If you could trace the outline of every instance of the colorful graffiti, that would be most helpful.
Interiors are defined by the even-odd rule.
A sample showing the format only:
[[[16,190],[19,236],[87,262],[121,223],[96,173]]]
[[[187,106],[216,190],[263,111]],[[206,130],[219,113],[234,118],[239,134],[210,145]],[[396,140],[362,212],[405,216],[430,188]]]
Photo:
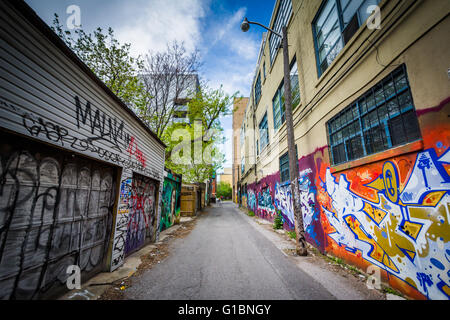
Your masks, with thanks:
[[[339,175],[339,183],[328,168],[326,172],[326,180],[323,186],[331,200],[331,207],[323,209],[329,222],[335,231],[327,233],[331,239],[351,253],[360,253],[363,259],[375,265],[412,286],[428,298],[450,299],[450,194],[450,177],[441,163],[449,163],[450,150],[438,159],[434,149],[429,149],[418,154],[411,173],[402,189],[398,166],[392,161],[386,161],[383,165],[381,174],[365,186],[376,190],[378,202],[371,201],[354,193],[349,188],[350,184],[345,174]]]
[[[247,206],[250,210],[255,211],[256,209],[257,203],[256,196],[253,190],[250,190],[248,191]]]
[[[300,196],[304,229],[306,233],[319,248],[320,243],[314,230],[314,226],[313,222],[317,221],[320,214],[320,210],[316,205],[316,187],[311,181],[309,175],[312,174],[312,170],[308,168],[300,172],[298,181],[299,181]],[[292,198],[290,181],[282,184],[276,182],[275,189],[275,208],[280,211],[287,226],[291,230],[295,229],[293,202]]]
[[[166,176],[164,180],[162,195],[161,217],[160,228],[161,231],[166,229],[170,227],[179,219],[180,215],[180,207],[181,201],[180,197],[181,193],[181,176],[175,175],[166,172]]]
[[[143,246],[147,237],[155,238],[156,234],[155,226],[157,221],[155,206],[155,192],[156,184],[153,180],[134,173],[131,188],[127,188],[127,193],[131,191],[131,195],[128,201],[129,219],[128,217],[127,233],[125,245],[125,256],[126,256]]]
[[[275,218],[276,212],[269,187],[265,187],[259,192],[258,193],[258,204],[257,213],[260,217],[272,220]]]
[[[450,112],[449,97],[439,107],[421,111],[420,116],[422,140],[402,146],[400,152],[390,150],[371,156],[367,163],[356,162],[337,167],[330,167],[328,150],[326,146],[317,149],[312,153],[299,159],[301,202],[306,240],[324,253],[329,253],[339,257],[365,271],[370,266],[378,267],[383,280],[411,297],[419,299],[450,299],[450,124],[447,119]],[[290,182],[280,183],[280,174],[276,172],[248,186],[248,193],[257,195],[256,206],[248,206],[260,217],[273,221],[272,212],[279,210],[283,216],[285,229],[294,229],[294,218]]]

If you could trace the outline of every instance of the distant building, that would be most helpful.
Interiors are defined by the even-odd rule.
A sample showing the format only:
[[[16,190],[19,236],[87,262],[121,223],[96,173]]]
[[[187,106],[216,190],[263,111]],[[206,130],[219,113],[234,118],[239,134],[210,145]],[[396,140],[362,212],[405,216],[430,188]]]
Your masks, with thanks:
[[[218,175],[219,177],[218,179],[219,183],[222,182],[228,183],[231,187],[233,182],[232,175],[232,168],[224,168],[224,172],[223,173]]]
[[[241,162],[240,139],[240,131],[245,110],[249,100],[249,98],[235,98],[233,106],[234,110],[232,117],[233,121],[232,128],[233,133],[232,140],[232,184],[233,194],[232,198],[235,203],[238,203],[238,182],[240,179],[240,166]]]

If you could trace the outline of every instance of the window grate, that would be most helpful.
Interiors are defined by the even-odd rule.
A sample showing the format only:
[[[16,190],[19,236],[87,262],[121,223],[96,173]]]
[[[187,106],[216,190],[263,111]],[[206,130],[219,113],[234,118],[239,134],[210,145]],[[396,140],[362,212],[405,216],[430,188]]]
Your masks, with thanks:
[[[407,76],[405,65],[402,65],[369,90],[337,115],[327,122],[332,161],[334,165],[353,160],[372,154],[386,150],[396,146],[421,139],[420,131]]]
[[[325,0],[313,22],[313,30],[316,53],[317,65],[319,76],[324,72],[337,56],[344,46],[353,36],[368,17],[367,8],[372,5],[377,5],[381,0]]]

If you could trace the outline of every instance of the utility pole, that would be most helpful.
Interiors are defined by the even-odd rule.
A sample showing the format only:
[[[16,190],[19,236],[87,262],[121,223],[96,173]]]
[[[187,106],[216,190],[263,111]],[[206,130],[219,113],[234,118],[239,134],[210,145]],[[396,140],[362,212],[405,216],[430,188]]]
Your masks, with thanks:
[[[284,85],[285,105],[286,125],[288,145],[289,165],[289,169],[291,185],[291,192],[293,201],[294,213],[294,224],[297,237],[296,246],[297,255],[303,256],[307,256],[307,250],[301,205],[299,185],[298,182],[299,175],[298,166],[298,160],[296,154],[292,110],[290,74],[290,70],[287,27],[285,26],[282,27],[282,35],[267,27],[257,22],[250,22],[245,17],[241,25],[241,30],[246,33],[249,29],[251,24],[259,25],[282,39],[284,71]]]
[[[303,219],[301,205],[299,185],[298,180],[299,176],[298,163],[295,146],[295,141],[293,124],[291,87],[290,74],[290,70],[287,27],[283,25],[282,30],[283,35],[282,38],[283,55],[284,73],[284,85],[285,105],[286,125],[288,145],[289,165],[289,169],[291,185],[291,191],[293,203],[295,221],[295,229],[297,237],[296,246],[297,255],[306,256],[307,254],[306,240],[304,234]]]

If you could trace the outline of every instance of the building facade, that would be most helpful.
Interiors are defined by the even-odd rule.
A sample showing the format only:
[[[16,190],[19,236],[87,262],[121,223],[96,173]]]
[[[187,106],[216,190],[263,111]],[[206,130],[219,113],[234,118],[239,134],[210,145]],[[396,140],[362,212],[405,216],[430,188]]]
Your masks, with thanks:
[[[233,103],[232,126],[232,143],[233,147],[232,152],[232,198],[233,202],[238,203],[238,183],[240,179],[240,173],[239,173],[241,161],[240,154],[240,131],[242,123],[243,116],[248,103],[249,98],[236,98]]]
[[[163,180],[165,146],[120,99],[116,97],[35,13],[25,2],[1,0],[0,5],[0,70],[0,155],[1,159],[0,174],[0,299],[34,299],[52,297],[66,290],[67,268],[72,265],[80,267],[82,282],[101,271],[109,271],[118,268],[127,256],[147,243],[158,239],[160,220],[160,203]]]
[[[228,183],[231,187],[232,185],[232,168],[224,168],[223,171],[223,173],[218,175],[219,177],[219,182],[221,182]]]
[[[269,27],[280,33],[284,24],[288,30],[295,143],[300,175],[299,180],[303,221],[307,241],[321,251],[341,258],[365,271],[376,270],[389,285],[416,299],[448,299],[450,295],[450,122],[448,116],[450,112],[450,44],[448,37],[450,26],[450,2],[443,0],[430,1],[422,0],[333,0],[313,1],[277,0]],[[270,34],[262,43],[250,100],[241,128],[242,143],[241,202],[257,215],[272,221],[277,214],[282,214],[286,230],[295,228],[290,188],[283,85],[283,55],[276,35]],[[375,4],[380,10],[379,27],[376,17],[369,17]]]

